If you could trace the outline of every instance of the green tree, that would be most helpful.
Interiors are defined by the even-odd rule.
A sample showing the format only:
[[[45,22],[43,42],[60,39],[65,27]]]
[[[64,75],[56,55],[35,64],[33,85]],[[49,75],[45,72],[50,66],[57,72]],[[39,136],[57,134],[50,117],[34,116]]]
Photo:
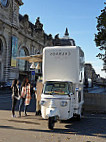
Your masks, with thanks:
[[[100,53],[95,57],[100,57],[98,58],[103,60],[103,67],[102,71],[103,69],[106,73],[106,5],[102,11],[101,9],[101,13],[100,16],[97,17],[97,26],[96,27],[98,32],[99,33],[95,34],[95,38],[96,46],[99,47],[100,51],[101,49]],[[105,2],[104,4],[106,4]]]

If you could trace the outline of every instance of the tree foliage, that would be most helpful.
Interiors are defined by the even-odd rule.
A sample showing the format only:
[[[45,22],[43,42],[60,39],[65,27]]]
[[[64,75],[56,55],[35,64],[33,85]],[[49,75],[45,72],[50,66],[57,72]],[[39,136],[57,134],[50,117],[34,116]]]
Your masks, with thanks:
[[[97,24],[96,29],[97,27],[98,32],[99,33],[95,34],[95,38],[96,46],[97,46],[101,47],[99,49],[103,51],[104,51],[104,53],[100,53],[96,56],[98,57],[104,61],[104,65],[106,65],[106,5],[102,11],[101,9],[101,13],[100,16],[97,17]],[[106,4],[105,2],[104,4]]]
[[[95,41],[97,46],[102,46],[106,41],[106,6],[102,11],[101,9],[101,14],[98,18],[97,16],[97,24],[98,22],[97,26],[98,34],[95,34]]]

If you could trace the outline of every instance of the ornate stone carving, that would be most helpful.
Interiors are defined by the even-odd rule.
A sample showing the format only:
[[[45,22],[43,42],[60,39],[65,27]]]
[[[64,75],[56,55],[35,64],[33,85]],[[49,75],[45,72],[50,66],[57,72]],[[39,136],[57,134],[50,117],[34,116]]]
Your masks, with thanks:
[[[5,28],[5,24],[1,21],[0,22],[0,29],[1,33],[3,33]]]
[[[24,30],[25,34],[29,34],[27,33],[31,34],[31,29],[29,27],[29,19],[28,21],[29,18],[27,14],[25,14],[22,18],[20,22],[20,26],[21,30]]]
[[[24,3],[23,4],[22,0],[15,0],[19,6],[23,5]]]
[[[35,25],[35,30],[38,31],[42,31],[43,29],[43,24],[40,23],[40,18],[39,16],[36,20]]]
[[[59,39],[59,34],[56,34],[55,37],[55,39]]]

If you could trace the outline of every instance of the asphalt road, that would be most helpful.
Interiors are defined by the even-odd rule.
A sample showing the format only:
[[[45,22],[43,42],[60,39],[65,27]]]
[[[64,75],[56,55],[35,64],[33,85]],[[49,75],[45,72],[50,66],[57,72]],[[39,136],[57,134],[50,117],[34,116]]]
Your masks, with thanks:
[[[11,115],[11,92],[7,92],[3,93],[0,92],[0,142],[106,142],[106,114],[84,114],[81,121],[77,121],[73,119],[71,119],[67,121],[61,122],[57,122],[55,125],[54,130],[49,130],[48,127],[48,122],[47,120],[43,120],[41,116],[35,116],[35,114],[34,110],[35,104],[34,100],[32,100],[31,105],[28,112],[28,116],[24,116],[23,113],[21,118],[18,117],[18,103],[17,105],[17,109],[16,113],[17,117],[16,118],[12,118]]]

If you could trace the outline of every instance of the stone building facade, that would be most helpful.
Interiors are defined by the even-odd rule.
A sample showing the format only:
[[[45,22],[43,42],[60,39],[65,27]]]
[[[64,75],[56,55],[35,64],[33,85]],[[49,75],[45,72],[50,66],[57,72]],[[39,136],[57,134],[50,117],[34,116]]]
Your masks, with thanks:
[[[67,45],[71,46],[75,46],[75,41],[71,38],[69,36],[68,29],[66,28],[65,34],[63,38],[59,38],[59,34],[57,34],[53,39],[51,34],[49,35],[46,34],[43,29],[43,25],[40,21],[39,17],[36,18],[36,22],[34,24],[29,21],[29,18],[27,14],[23,15],[19,14],[19,9],[23,4],[22,0],[0,0],[0,82],[10,82],[15,78],[19,78],[21,81],[24,77],[28,76],[31,77],[30,65],[28,62],[20,60],[16,60],[16,57],[23,56],[27,56],[36,54],[40,54],[45,46],[63,46]],[[86,80],[91,77],[94,81],[97,76],[91,65],[85,65],[85,76]],[[39,71],[38,74],[39,76]]]
[[[98,73],[97,75],[93,67],[92,68],[92,64],[88,63],[85,63],[84,72],[84,74],[85,82],[84,82],[86,87],[89,87],[89,78],[91,81],[91,86],[92,88],[95,83],[96,83],[99,76]]]
[[[29,62],[16,60],[16,56],[25,56],[32,55],[38,53],[42,53],[43,48],[46,46],[52,46],[53,44],[53,42],[52,35],[48,35],[44,32],[43,28],[43,24],[40,21],[40,20],[39,16],[36,20],[35,24],[31,23],[29,20],[28,15],[25,15],[23,16],[19,14],[19,9],[22,4],[23,4],[22,0],[1,0],[0,3],[0,81],[9,82],[7,81],[11,82],[14,78],[22,78],[25,76],[30,75],[30,72],[29,68],[30,64],[28,63]]]

